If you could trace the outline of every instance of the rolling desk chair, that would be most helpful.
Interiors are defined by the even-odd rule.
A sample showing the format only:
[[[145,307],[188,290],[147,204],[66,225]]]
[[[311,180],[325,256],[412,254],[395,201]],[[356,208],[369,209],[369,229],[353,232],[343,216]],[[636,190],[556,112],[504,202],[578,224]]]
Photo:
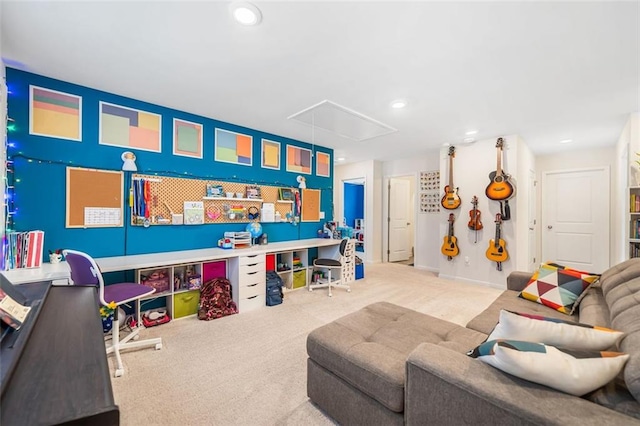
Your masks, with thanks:
[[[96,263],[88,254],[73,250],[62,250],[71,271],[71,279],[75,285],[93,285],[99,287],[99,299],[101,304],[105,306],[112,301],[118,306],[134,301],[139,302],[139,299],[155,292],[154,288],[135,283],[121,283],[105,286],[102,275]],[[124,372],[120,351],[124,349],[152,346],[157,350],[162,349],[162,342],[161,338],[131,341],[137,339],[140,328],[139,324],[125,337],[121,340],[119,334],[118,308],[115,309],[112,331],[112,344],[106,348],[107,354],[114,353],[116,357],[117,367],[115,373],[115,377],[123,376]]]
[[[316,284],[310,283],[308,287],[309,291],[314,291],[312,289],[328,287],[328,296],[332,298],[332,287],[343,287],[347,289],[347,293],[351,291],[349,283],[355,279],[355,240],[346,238],[341,241],[339,249],[340,259],[324,258],[319,258],[313,261],[313,272],[317,269],[323,269],[327,271],[327,278],[320,278]],[[334,280],[332,276],[333,271],[340,271],[340,278]]]

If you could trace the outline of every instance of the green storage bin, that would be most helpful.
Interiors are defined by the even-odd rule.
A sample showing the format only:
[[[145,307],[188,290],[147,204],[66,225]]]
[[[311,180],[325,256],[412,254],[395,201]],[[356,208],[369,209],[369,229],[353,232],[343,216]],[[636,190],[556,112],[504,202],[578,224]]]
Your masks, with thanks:
[[[301,288],[306,286],[306,270],[299,270],[301,271],[297,271],[293,272],[293,287],[294,289]]]
[[[199,306],[200,290],[193,290],[191,291],[183,292],[174,295],[174,317],[179,318],[187,316],[196,314]]]

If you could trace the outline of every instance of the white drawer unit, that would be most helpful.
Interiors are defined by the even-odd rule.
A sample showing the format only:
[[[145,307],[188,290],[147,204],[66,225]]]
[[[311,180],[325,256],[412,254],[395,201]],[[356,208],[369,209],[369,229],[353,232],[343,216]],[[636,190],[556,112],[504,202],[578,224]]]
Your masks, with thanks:
[[[240,313],[266,306],[266,260],[264,254],[256,254],[254,255],[239,256],[230,269],[234,272],[231,277],[232,284],[237,293],[234,293],[234,300],[237,300],[238,309]]]

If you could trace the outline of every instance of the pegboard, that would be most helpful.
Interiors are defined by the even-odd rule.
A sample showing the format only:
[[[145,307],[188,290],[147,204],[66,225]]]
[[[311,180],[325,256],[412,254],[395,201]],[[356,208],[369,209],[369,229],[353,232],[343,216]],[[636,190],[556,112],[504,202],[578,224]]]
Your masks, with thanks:
[[[248,183],[231,182],[146,175],[142,174],[133,174],[132,179],[143,179],[149,182],[150,195],[148,204],[150,225],[170,225],[172,214],[183,214],[184,201],[203,201],[205,210],[204,219],[204,224],[227,223],[247,223],[251,221],[247,214],[249,208],[253,207],[261,210],[262,203],[274,203],[275,211],[279,212],[283,220],[293,207],[293,203],[278,202],[280,186],[256,185]],[[225,197],[211,199],[205,196],[207,185],[222,185]],[[248,186],[260,188],[260,199],[246,199],[246,190]],[[227,213],[232,210],[237,211],[244,211],[243,216],[230,219]],[[141,223],[132,218],[132,225],[141,225]],[[233,198],[226,197],[227,193],[233,193]],[[161,221],[169,218],[169,222]],[[298,189],[289,188],[294,192]]]

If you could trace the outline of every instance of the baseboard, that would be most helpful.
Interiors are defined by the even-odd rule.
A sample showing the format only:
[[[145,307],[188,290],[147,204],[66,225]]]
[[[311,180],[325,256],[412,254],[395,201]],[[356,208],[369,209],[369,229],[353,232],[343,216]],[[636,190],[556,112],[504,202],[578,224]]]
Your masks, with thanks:
[[[506,287],[499,284],[483,281],[469,279],[461,277],[439,274],[440,278],[448,279],[454,281],[464,282],[476,285],[481,285],[502,290],[506,290]]]
[[[415,269],[424,270],[438,274],[440,269],[432,267],[428,266],[418,265],[414,264],[414,267]]]

